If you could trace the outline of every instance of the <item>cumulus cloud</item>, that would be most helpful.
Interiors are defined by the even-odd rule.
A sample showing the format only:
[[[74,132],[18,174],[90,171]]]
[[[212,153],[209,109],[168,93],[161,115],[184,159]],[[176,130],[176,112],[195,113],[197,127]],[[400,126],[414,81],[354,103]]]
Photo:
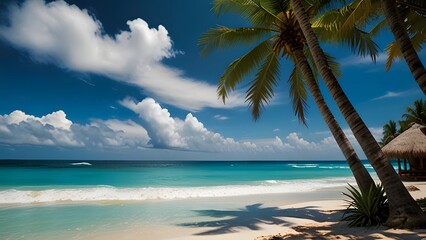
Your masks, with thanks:
[[[61,67],[75,71],[104,75],[113,79],[138,86],[162,101],[180,108],[191,110],[199,110],[206,107],[223,108],[229,108],[245,105],[243,95],[238,93],[230,97],[226,105],[217,99],[215,86],[198,80],[186,77],[182,71],[169,67],[162,63],[163,59],[174,57],[177,53],[172,47],[172,41],[165,27],[160,25],[156,28],[150,28],[147,22],[139,18],[134,20],[127,21],[129,30],[120,32],[113,36],[106,35],[103,30],[102,23],[86,10],[59,0],[47,3],[42,0],[28,0],[19,5],[13,5],[7,15],[8,24],[0,27],[0,36],[14,46],[27,52],[38,61],[56,64]]]
[[[366,158],[366,157],[361,147],[357,141],[353,133],[349,128],[344,128],[343,131],[350,142],[360,157],[361,158]],[[329,137],[326,137],[321,140],[322,143],[331,144],[331,145],[335,144],[337,146],[335,139],[331,136],[331,132],[328,130],[326,131],[321,131],[315,132],[315,134],[322,135],[329,135]],[[368,129],[378,143],[381,139],[383,135],[382,133],[383,131],[382,127],[371,127]]]
[[[75,140],[73,133],[70,129],[72,125],[72,122],[66,118],[66,114],[62,111],[58,111],[39,118],[31,115],[28,115],[21,111],[17,110],[7,115],[0,115],[0,141],[5,143],[20,144],[52,145],[75,146],[79,146],[82,144]]]
[[[164,148],[168,147],[173,148],[186,147],[186,145],[182,138],[179,134],[177,130],[178,127],[176,122],[170,115],[169,111],[163,108],[151,98],[147,98],[140,102],[136,103],[129,99],[125,99],[120,103],[124,106],[139,114],[139,117],[145,121],[147,129],[151,138],[151,142],[155,147]]]
[[[66,118],[66,114],[61,110],[41,117],[37,117],[30,115],[18,110],[16,110],[9,114],[0,115],[0,142],[10,144],[23,144],[71,147],[148,147],[149,138],[145,129],[141,126],[132,121],[106,120],[108,121],[94,120],[89,124],[85,125],[76,124]]]
[[[293,132],[282,138],[277,136],[264,139],[240,140],[224,136],[205,127],[203,123],[189,112],[184,119],[172,117],[168,109],[164,108],[152,98],[147,98],[139,102],[129,99],[124,99],[121,104],[138,114],[141,123],[130,120],[120,120],[114,119],[104,120],[94,119],[85,125],[74,123],[68,119],[64,111],[58,111],[39,117],[33,116],[17,110],[9,114],[0,115],[0,143],[16,145],[24,144],[35,145],[85,148],[93,150],[106,148],[111,149],[139,149],[156,148],[215,153],[248,154],[252,156],[259,156],[260,160],[264,154],[274,154],[283,157],[280,159],[291,158],[311,159],[320,156],[341,156],[336,143],[332,137],[326,137],[317,142],[307,140],[297,133]],[[374,135],[382,132],[374,130]],[[348,134],[349,139],[354,138]]]
[[[156,147],[161,148],[173,148],[197,151],[220,152],[245,152],[249,151],[253,152],[286,153],[298,151],[301,149],[309,151],[325,151],[331,149],[336,149],[337,145],[334,141],[331,141],[327,138],[317,143],[313,142],[309,142],[302,138],[296,133],[290,133],[286,138],[284,143],[281,138],[277,136],[269,139],[255,139],[243,141],[238,141],[232,138],[227,138],[218,133],[213,132],[209,130],[195,117],[190,112],[184,119],[172,118],[168,110],[162,107],[153,98],[146,98],[140,102],[136,102],[130,99],[125,99],[120,103],[126,107],[137,113],[144,122],[144,127],[146,128],[151,139],[151,143]]]
[[[238,142],[231,138],[226,138],[218,133],[215,133],[209,130],[195,117],[189,112],[184,120],[177,118],[172,118],[167,108],[162,108],[153,98],[146,98],[140,102],[135,102],[134,100],[128,99],[121,101],[121,104],[138,114],[140,118],[144,121],[144,125],[151,139],[151,143],[156,147],[161,148],[173,148],[190,150],[195,151],[207,151],[211,152],[220,151],[233,151],[256,150],[256,145],[249,142]]]

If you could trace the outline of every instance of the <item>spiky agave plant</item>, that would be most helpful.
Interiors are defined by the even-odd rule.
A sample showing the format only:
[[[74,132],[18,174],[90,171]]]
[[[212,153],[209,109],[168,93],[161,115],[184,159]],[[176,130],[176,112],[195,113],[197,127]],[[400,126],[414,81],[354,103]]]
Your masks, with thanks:
[[[387,219],[389,210],[388,201],[384,189],[380,184],[376,185],[371,185],[369,190],[364,192],[360,191],[351,185],[349,183],[349,187],[347,189],[350,193],[342,193],[350,199],[345,201],[349,203],[348,207],[345,212],[342,219],[344,221],[349,221],[349,227],[370,227],[380,225],[384,223]]]

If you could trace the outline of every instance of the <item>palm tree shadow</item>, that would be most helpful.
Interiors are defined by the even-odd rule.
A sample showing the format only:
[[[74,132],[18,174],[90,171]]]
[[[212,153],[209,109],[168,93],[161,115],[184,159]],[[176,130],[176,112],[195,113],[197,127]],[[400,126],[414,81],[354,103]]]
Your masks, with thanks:
[[[261,229],[260,224],[266,224],[286,226],[291,226],[292,223],[283,219],[285,217],[301,218],[314,220],[318,222],[334,221],[342,216],[342,212],[324,211],[318,210],[316,206],[309,206],[301,208],[293,208],[283,209],[276,207],[262,207],[262,204],[258,203],[259,204],[248,205],[243,208],[232,210],[192,210],[199,215],[208,217],[219,218],[216,220],[178,224],[179,226],[190,227],[209,227],[214,229],[194,234],[197,235],[215,235],[235,232],[242,228],[247,228],[251,230],[257,230]]]

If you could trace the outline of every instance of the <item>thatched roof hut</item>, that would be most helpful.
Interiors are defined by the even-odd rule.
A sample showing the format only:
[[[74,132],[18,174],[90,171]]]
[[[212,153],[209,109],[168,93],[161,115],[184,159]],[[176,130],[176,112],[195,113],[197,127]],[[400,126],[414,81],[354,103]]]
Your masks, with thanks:
[[[426,159],[426,127],[418,124],[414,124],[413,126],[395,138],[382,148],[383,153],[385,154],[387,158],[410,159]]]

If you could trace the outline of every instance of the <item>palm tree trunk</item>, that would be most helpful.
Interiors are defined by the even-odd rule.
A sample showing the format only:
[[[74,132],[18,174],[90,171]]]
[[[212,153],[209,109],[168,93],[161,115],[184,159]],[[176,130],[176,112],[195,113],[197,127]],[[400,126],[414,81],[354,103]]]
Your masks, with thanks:
[[[412,44],[397,8],[395,0],[382,0],[382,8],[386,17],[388,23],[399,47],[410,70],[414,78],[418,84],[424,94],[426,95],[426,71],[419,57]]]
[[[314,99],[316,104],[320,111],[324,120],[329,128],[333,136],[347,161],[350,168],[361,191],[363,192],[369,190],[372,184],[376,184],[360,160],[353,147],[349,141],[330,110],[327,105],[322,95],[311,68],[303,51],[301,46],[296,43],[290,45],[290,47],[296,65],[301,71],[304,77],[308,87]]]
[[[313,31],[307,14],[301,1],[299,0],[291,0],[292,7],[297,19],[306,38],[315,63],[320,72],[323,79],[333,98],[337,104],[341,112],[374,169],[383,185],[389,200],[390,210],[389,217],[386,224],[392,227],[404,227],[408,228],[417,227],[426,227],[426,216],[408,192],[396,173],[393,167],[385,157],[379,146],[369,130],[348,99],[331,70],[326,60],[324,53],[319,45],[318,39]]]

